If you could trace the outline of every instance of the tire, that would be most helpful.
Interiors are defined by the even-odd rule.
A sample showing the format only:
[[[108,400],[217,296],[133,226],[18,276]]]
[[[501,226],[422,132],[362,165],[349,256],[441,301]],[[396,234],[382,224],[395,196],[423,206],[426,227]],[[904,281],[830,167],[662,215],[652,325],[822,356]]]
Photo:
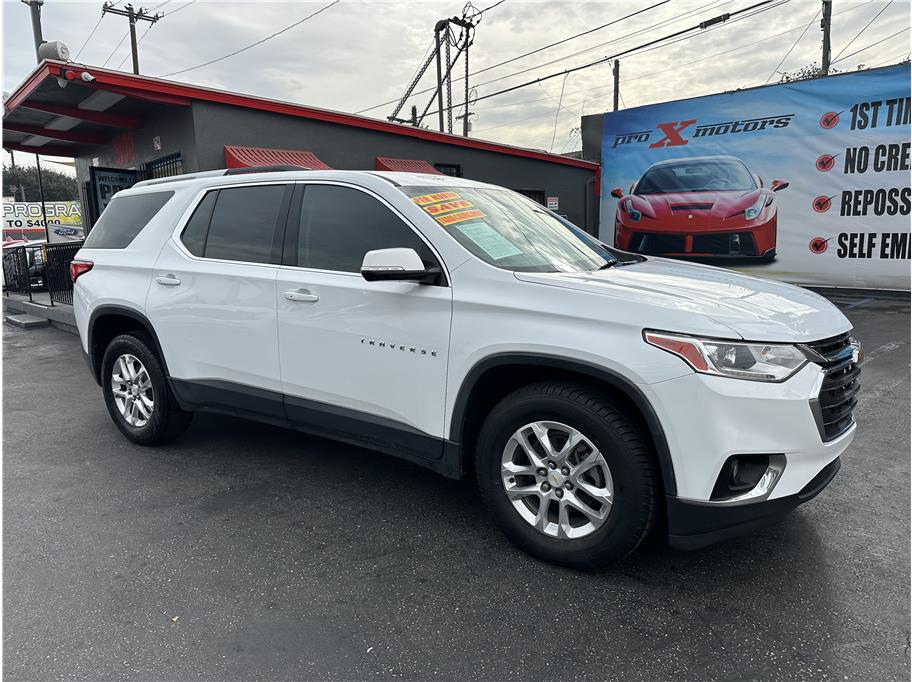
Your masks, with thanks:
[[[476,451],[476,471],[480,493],[493,516],[512,542],[532,556],[574,568],[589,569],[619,561],[634,551],[648,534],[654,522],[659,494],[656,468],[645,438],[609,400],[586,388],[565,382],[549,381],[531,384],[507,396],[491,411],[480,431]],[[521,446],[515,436],[519,432],[541,461],[544,441],[534,435],[535,423],[545,430],[547,442],[560,452],[552,459],[558,464],[565,455],[567,468],[546,469],[546,477],[529,475],[532,457],[527,454],[530,448]],[[541,521],[541,485],[552,482],[544,515],[557,523]],[[578,511],[580,501],[601,513],[607,509],[600,521]],[[580,435],[579,444],[568,448],[571,429]],[[519,500],[508,497],[507,488],[513,486],[513,496],[535,490]],[[603,459],[587,470],[595,449]],[[567,478],[556,473],[569,471]],[[589,491],[600,493],[586,498]]]
[[[775,261],[777,255],[775,249],[772,249],[761,256],[759,260],[762,263],[771,263]]]
[[[168,386],[164,370],[148,335],[138,332],[133,332],[113,338],[104,353],[101,373],[103,392],[106,406],[112,419],[120,431],[132,442],[142,445],[151,446],[169,442],[184,432],[191,422],[193,414],[180,409]],[[132,394],[129,382],[117,381],[119,394],[115,395],[114,383],[117,379],[129,378],[131,370],[137,375],[133,383],[137,389],[137,394],[124,398],[124,392]],[[125,370],[120,362],[121,358],[132,368]],[[125,410],[123,406],[136,402],[135,408]],[[140,399],[144,397],[151,399],[151,407]],[[148,376],[147,382],[142,378]]]

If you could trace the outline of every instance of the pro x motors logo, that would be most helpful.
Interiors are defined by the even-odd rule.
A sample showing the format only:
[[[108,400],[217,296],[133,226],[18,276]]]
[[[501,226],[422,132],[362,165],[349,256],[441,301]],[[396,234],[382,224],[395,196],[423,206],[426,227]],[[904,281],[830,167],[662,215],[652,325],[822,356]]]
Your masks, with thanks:
[[[690,139],[768,130],[788,127],[795,114],[784,114],[764,117],[707,124],[699,124],[696,119],[658,123],[654,131],[642,131],[619,134],[615,136],[613,148],[623,145],[648,142],[650,148],[682,146],[688,144]]]

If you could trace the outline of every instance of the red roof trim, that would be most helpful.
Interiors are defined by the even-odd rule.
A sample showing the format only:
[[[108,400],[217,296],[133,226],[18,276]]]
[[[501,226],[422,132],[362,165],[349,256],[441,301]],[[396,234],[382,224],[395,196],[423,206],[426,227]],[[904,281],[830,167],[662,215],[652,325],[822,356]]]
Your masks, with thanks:
[[[424,173],[428,174],[445,175],[425,160],[401,159],[386,157],[376,157],[375,164],[376,170],[387,171]]]
[[[50,72],[50,67],[46,62],[42,62],[32,73],[9,97],[4,103],[5,113],[8,114],[20,104],[25,99],[43,82]]]
[[[320,160],[313,152],[302,150],[288,150],[224,145],[224,157],[227,168],[239,168],[259,166],[281,165],[285,164],[300,166],[312,170],[332,170],[332,168]]]
[[[48,60],[43,62],[29,80],[20,87],[8,101],[7,112],[24,98],[48,75],[59,76],[67,69],[79,72],[88,71],[95,79],[89,86],[111,90],[136,97],[167,96],[192,100],[194,99],[265,111],[422,139],[435,142],[571,166],[593,171],[600,167],[595,163],[523,148],[442,133],[360,116],[234,93],[93,67]],[[10,105],[14,97],[19,98]]]
[[[4,122],[4,129],[33,136],[45,137],[56,140],[80,144],[99,145],[104,144],[107,140],[105,136],[94,133],[71,131],[63,131],[15,123]]]
[[[47,156],[70,158],[76,158],[80,150],[76,147],[45,145],[38,146],[34,145],[24,145],[17,143],[4,143],[2,147],[6,150],[19,151],[24,153],[39,154]]]
[[[67,106],[57,105],[40,102],[31,102],[27,101],[18,105],[24,108],[45,113],[73,118],[103,126],[138,129],[143,127],[141,119],[131,116],[119,115]]]

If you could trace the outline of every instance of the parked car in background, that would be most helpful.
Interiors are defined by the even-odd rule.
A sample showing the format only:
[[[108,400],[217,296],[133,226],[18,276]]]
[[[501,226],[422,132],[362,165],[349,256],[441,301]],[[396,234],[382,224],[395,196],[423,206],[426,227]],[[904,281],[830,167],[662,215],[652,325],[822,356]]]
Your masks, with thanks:
[[[752,173],[740,159],[729,156],[704,156],[661,161],[649,167],[626,195],[621,188],[614,188],[610,194],[618,199],[615,221],[615,247],[633,252],[681,258],[750,258],[768,262],[775,259],[778,215],[776,193],[788,187],[789,182],[774,180],[769,188],[764,187],[760,177]]]
[[[848,320],[828,301],[807,290],[707,266],[635,255],[607,247],[535,202],[504,188],[459,178],[409,173],[303,170],[259,173],[220,171],[138,183],[114,196],[71,265],[75,315],[86,360],[114,424],[130,441],[152,446],[179,436],[199,409],[250,418],[373,448],[456,478],[473,473],[492,516],[516,544],[538,557],[581,568],[618,560],[633,551],[654,527],[661,527],[676,547],[695,548],[749,530],[814,497],[831,481],[856,430],[853,412],[859,389],[859,350]],[[315,453],[302,462],[302,476],[321,461]]]
[[[4,263],[7,259],[6,254],[15,249],[21,249],[25,257],[25,262],[28,272],[30,287],[34,290],[42,290],[47,287],[46,276],[46,266],[43,247],[47,242],[43,240],[9,240],[3,243]],[[4,287],[7,282],[6,275],[7,265],[3,266]]]

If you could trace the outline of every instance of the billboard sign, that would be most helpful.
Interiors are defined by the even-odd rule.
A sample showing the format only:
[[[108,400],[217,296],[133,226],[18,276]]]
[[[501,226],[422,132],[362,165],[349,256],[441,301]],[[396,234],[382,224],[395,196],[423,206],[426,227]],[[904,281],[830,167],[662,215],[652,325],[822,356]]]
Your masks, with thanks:
[[[14,240],[32,240],[45,239],[46,234],[41,202],[25,202],[3,201],[3,241]],[[52,242],[83,239],[83,217],[79,201],[49,201],[44,203],[44,214],[47,218],[48,226],[47,234]]]
[[[639,107],[603,115],[600,239],[629,251],[709,262],[766,277],[810,285],[909,290],[912,252],[910,178],[910,67],[903,65]]]

